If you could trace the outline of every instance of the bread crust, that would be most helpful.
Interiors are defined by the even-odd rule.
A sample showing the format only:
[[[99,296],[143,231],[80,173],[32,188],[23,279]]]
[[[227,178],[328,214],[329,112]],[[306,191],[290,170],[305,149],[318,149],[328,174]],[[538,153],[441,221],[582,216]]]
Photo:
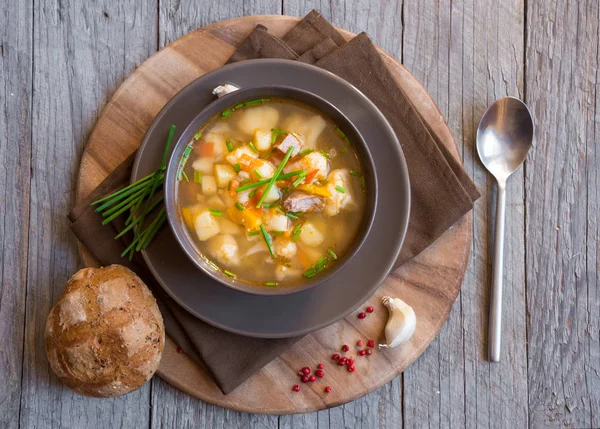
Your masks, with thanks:
[[[97,397],[114,397],[130,392],[140,387],[153,376],[159,365],[165,342],[164,323],[155,299],[146,285],[128,268],[117,264],[102,268],[84,268],[70,278],[61,296],[48,315],[45,331],[46,351],[52,369],[65,385],[82,395]]]

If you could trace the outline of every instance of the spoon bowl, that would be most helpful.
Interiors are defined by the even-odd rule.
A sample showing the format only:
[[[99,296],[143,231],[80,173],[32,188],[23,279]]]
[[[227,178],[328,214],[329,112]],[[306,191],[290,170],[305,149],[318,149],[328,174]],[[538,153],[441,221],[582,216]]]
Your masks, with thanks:
[[[489,360],[493,362],[500,362],[503,264],[504,230],[506,195],[506,182],[508,178],[524,161],[533,144],[534,128],[533,119],[527,106],[519,99],[512,97],[506,97],[498,100],[490,106],[484,114],[477,131],[477,151],[484,166],[497,180],[496,226],[495,231],[493,268],[490,303],[489,324]]]
[[[496,101],[487,109],[482,118],[477,131],[477,149],[480,159],[487,170],[499,180],[505,181],[524,161],[532,145],[534,129],[532,117],[528,108],[521,100],[513,97],[506,97]]]

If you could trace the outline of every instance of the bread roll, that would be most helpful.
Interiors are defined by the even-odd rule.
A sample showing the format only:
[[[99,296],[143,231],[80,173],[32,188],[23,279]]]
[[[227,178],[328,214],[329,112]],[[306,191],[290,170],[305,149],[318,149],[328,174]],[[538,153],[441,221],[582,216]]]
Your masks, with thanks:
[[[86,268],[79,271],[69,280],[60,298],[48,315],[45,332],[47,356],[52,369],[65,385],[82,395],[98,397],[112,397],[127,393],[140,387],[153,376],[158,367],[164,347],[165,338],[163,321],[155,299],[146,285],[131,271],[124,266],[113,265],[103,268]]]

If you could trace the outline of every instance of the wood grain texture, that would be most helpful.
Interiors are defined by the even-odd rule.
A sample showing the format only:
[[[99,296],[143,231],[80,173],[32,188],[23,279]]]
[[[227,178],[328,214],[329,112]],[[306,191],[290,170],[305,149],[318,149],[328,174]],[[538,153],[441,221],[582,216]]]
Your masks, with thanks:
[[[228,427],[302,428],[383,427],[510,427],[600,427],[600,313],[599,270],[600,132],[598,3],[594,0],[572,1],[458,0],[425,1],[420,7],[415,0],[306,0],[213,2],[208,0],[165,0],[135,3],[131,0],[93,2],[19,0],[2,2],[0,9],[0,247],[0,349],[0,427],[9,427]],[[466,168],[484,194],[475,207],[471,260],[461,295],[438,338],[402,376],[355,402],[324,411],[292,416],[259,416],[227,410],[196,400],[156,378],[150,388],[116,400],[100,401],[72,395],[50,375],[39,337],[48,309],[77,264],[72,236],[66,230],[65,214],[71,205],[74,171],[87,134],[105,102],[131,70],[156,50],[187,32],[225,18],[266,13],[302,16],[315,7],[335,24],[355,32],[366,30],[379,46],[407,64],[434,96],[458,141]],[[480,166],[473,149],[475,128],[488,102],[505,94],[520,95],[532,106],[537,128],[536,145],[521,177],[513,177],[510,185],[518,191],[508,205],[510,239],[513,265],[504,268],[512,277],[504,308],[516,315],[513,327],[505,324],[504,345],[511,336],[514,361],[501,375],[485,362],[488,291],[494,186]],[[26,286],[27,310],[26,353],[22,356]],[[523,367],[522,352],[527,349],[529,372]],[[518,291],[527,285],[527,305]],[[30,185],[32,226],[28,229]],[[523,383],[528,382],[528,399],[523,400]],[[523,338],[523,317],[527,323],[527,339]],[[525,57],[525,86],[520,82]],[[517,396],[520,402],[513,410],[510,405]],[[528,46],[523,53],[523,31]],[[402,32],[407,40],[402,51]]]
[[[527,18],[530,28],[527,40],[527,99],[537,120],[534,146],[526,171],[527,219],[526,223],[527,297],[528,315],[530,427],[600,427],[600,349],[599,338],[600,296],[598,276],[598,259],[599,188],[600,166],[598,151],[600,140],[600,60],[599,5],[597,1],[565,2],[532,2]]]
[[[475,138],[477,124],[487,106],[498,98],[508,95],[521,96],[523,92],[524,5],[522,0],[498,2],[476,1],[426,1],[406,0],[404,6],[404,63],[424,84],[442,111],[460,145],[465,168],[483,194],[474,209],[473,240],[471,259],[461,294],[451,316],[435,341],[418,361],[404,373],[404,427],[525,427],[527,423],[527,370],[524,275],[524,222],[523,169],[516,172],[509,181],[507,209],[503,322],[503,351],[501,364],[487,363],[487,328],[493,235],[495,187],[493,180],[482,167],[476,155]]]
[[[392,274],[365,305],[373,305],[378,309],[367,323],[359,321],[354,313],[338,323],[307,336],[227,396],[222,395],[208,374],[198,367],[168,343],[158,373],[162,377],[180,389],[209,402],[233,409],[258,413],[298,413],[339,405],[362,396],[385,383],[404,370],[424,350],[443,324],[458,293],[465,272],[470,242],[470,216],[467,215],[419,256]],[[128,154],[138,146],[146,129],[161,106],[182,87],[198,76],[223,64],[241,40],[259,23],[266,25],[274,35],[282,36],[297,22],[299,18],[272,16],[241,18],[208,26],[179,39],[145,62],[124,82],[108,104],[90,137],[82,158],[78,184],[78,196],[84,196]],[[318,384],[302,395],[291,394],[291,387],[297,380],[298,365],[306,365],[315,360],[325,362],[343,344],[353,344],[357,338],[378,338],[387,319],[387,312],[380,303],[383,295],[400,296],[413,306],[420,320],[412,340],[403,347],[379,353],[368,359],[362,358],[350,380],[346,372],[330,372],[327,382],[333,386],[333,392],[324,397]],[[388,55],[383,54],[384,60],[425,120],[452,152],[458,154],[455,142],[440,112],[425,90],[411,74]],[[344,37],[351,38],[352,34],[342,30]],[[269,392],[268,398],[259,392]]]
[[[74,201],[74,186],[79,159],[89,131],[107,98],[130,72],[155,49],[156,8],[135,1],[115,3],[108,0],[96,2],[38,1],[33,3],[34,72],[33,76],[31,212],[29,259],[27,278],[26,317],[22,389],[20,411],[20,428],[60,427],[91,428],[149,426],[149,385],[127,396],[102,401],[81,397],[61,385],[51,371],[46,358],[43,333],[47,314],[63,288],[67,279],[78,269],[76,247],[66,216]]]
[[[19,419],[18,411],[20,401],[24,330],[29,218],[29,205],[31,138],[32,63],[32,27],[33,11],[28,1],[16,1],[0,5],[0,158],[0,345],[0,378],[2,385],[0,392],[0,427],[9,429],[18,427]]]

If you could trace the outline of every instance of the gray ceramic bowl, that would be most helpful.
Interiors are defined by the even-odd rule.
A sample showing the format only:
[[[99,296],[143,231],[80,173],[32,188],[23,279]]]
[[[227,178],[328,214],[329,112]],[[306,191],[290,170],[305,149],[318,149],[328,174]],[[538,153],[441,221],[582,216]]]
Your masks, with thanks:
[[[167,168],[165,180],[165,205],[170,226],[178,243],[191,261],[208,275],[225,285],[239,291],[260,295],[281,295],[300,292],[314,287],[328,280],[334,276],[350,262],[366,239],[371,228],[377,205],[377,181],[373,159],[366,143],[356,128],[342,112],[330,103],[314,93],[286,86],[260,86],[239,89],[216,100],[207,106],[193,119],[180,136],[173,149]],[[207,262],[208,256],[204,257],[185,228],[177,204],[177,171],[185,150],[199,129],[214,116],[231,107],[245,101],[270,97],[276,97],[294,100],[312,106],[331,118],[348,137],[361,161],[365,176],[367,195],[365,211],[356,236],[349,248],[341,258],[330,268],[311,279],[295,284],[271,288],[252,284],[229,277]]]
[[[244,61],[224,66],[206,74],[191,82],[170,100],[157,115],[148,130],[137,153],[132,172],[133,182],[155,171],[163,156],[165,142],[171,125],[176,125],[176,140],[199,113],[214,100],[211,90],[226,81],[239,87],[289,86],[316,94],[334,105],[348,118],[364,138],[371,152],[377,177],[377,209],[368,235],[352,261],[335,275],[315,288],[292,294],[266,296],[247,293],[228,287],[208,276],[188,258],[170,228],[164,228],[141,254],[156,280],[176,303],[196,317],[218,328],[241,335],[264,338],[283,338],[303,335],[334,323],[363,305],[387,276],[397,260],[406,233],[410,210],[410,187],[407,167],[399,140],[383,115],[367,97],[346,81],[320,68],[296,61],[262,59]]]

